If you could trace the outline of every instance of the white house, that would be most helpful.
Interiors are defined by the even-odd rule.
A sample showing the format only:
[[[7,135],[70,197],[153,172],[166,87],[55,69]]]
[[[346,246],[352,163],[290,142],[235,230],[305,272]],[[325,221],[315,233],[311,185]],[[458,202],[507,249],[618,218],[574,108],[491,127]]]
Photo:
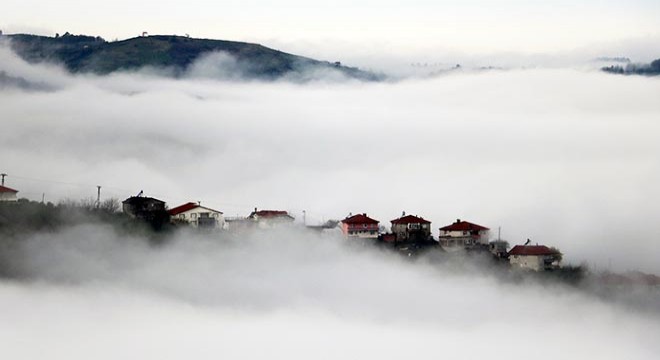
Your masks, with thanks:
[[[194,227],[205,228],[225,228],[225,220],[222,212],[202,206],[199,204],[190,202],[168,210],[173,222],[184,222],[189,224]]]
[[[445,248],[466,248],[478,246],[488,246],[489,242],[489,228],[479,225],[458,219],[453,224],[440,228],[439,240],[442,247]]]
[[[536,271],[542,271],[554,269],[560,267],[561,258],[561,254],[558,250],[549,248],[547,246],[539,245],[515,245],[509,252],[509,261],[512,266],[524,269],[528,269]]]
[[[0,186],[0,201],[14,202],[17,201],[17,195],[18,191],[4,186]]]
[[[279,210],[258,210],[256,207],[253,212],[248,216],[248,220],[252,221],[256,224],[258,228],[267,229],[284,225],[289,225],[293,223],[295,219],[294,217],[288,214],[288,212]]]

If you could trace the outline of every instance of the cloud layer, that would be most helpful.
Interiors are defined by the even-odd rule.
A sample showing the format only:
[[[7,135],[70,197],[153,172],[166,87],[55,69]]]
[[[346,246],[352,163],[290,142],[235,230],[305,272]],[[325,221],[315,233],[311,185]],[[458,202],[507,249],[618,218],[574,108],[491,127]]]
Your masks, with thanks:
[[[434,230],[459,218],[502,230],[503,237],[515,244],[527,239],[560,248],[571,263],[585,261],[596,266],[659,272],[657,239],[660,232],[656,219],[659,175],[657,135],[660,106],[656,98],[660,85],[657,79],[617,76],[566,69],[475,72],[459,72],[430,80],[380,84],[317,81],[308,84],[227,82],[199,79],[169,80],[146,74],[119,74],[108,77],[69,76],[56,67],[25,65],[4,48],[0,70],[12,77],[47,86],[49,91],[28,91],[14,87],[3,87],[0,105],[3,130],[0,134],[0,160],[10,182],[25,197],[55,201],[67,197],[95,196],[95,185],[103,185],[103,196],[124,198],[139,191],[165,199],[171,207],[187,201],[201,201],[230,215],[245,215],[254,207],[287,209],[300,218],[304,209],[310,222],[343,217],[350,212],[366,212],[387,225],[403,211],[431,219]]]
[[[540,359],[597,357],[603,359],[653,359],[659,349],[655,340],[660,329],[656,313],[639,313],[591,298],[567,287],[532,284],[506,284],[478,269],[458,268],[429,262],[412,262],[368,248],[351,246],[335,238],[288,231],[264,232],[240,238],[196,235],[182,231],[165,246],[151,247],[143,239],[120,236],[105,226],[82,225],[54,234],[34,235],[3,255],[21,281],[0,280],[0,306],[7,310],[0,326],[4,353],[15,359],[49,358],[64,359],[94,357],[100,359],[130,358],[201,359],[224,357],[249,359],[278,358],[405,358],[436,359],[439,355],[457,359],[506,358],[522,353],[534,353]]]

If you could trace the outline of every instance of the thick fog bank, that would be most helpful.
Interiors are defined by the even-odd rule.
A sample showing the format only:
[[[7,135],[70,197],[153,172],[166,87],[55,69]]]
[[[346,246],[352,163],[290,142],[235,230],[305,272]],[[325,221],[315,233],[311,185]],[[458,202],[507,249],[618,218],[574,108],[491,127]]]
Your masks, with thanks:
[[[572,288],[559,285],[504,284],[476,269],[463,272],[425,261],[414,262],[372,248],[351,246],[341,239],[293,231],[278,231],[235,237],[178,232],[166,245],[151,246],[143,239],[119,236],[109,227],[84,224],[55,233],[34,235],[3,251],[3,260],[21,280],[0,279],[0,305],[5,310],[0,327],[4,354],[13,359],[75,359],[93,357],[100,359],[130,358],[201,359],[224,357],[248,359],[367,358],[471,359],[481,357],[498,359],[532,353],[539,358],[655,359],[660,348],[656,340],[660,327],[657,314],[636,311],[598,300]]]
[[[170,80],[143,74],[120,74],[108,77],[70,76],[55,67],[27,65],[4,49],[0,70],[26,87],[8,85],[0,89],[0,165],[9,175],[7,185],[19,189],[19,196],[50,200],[96,196],[96,185],[103,185],[103,197],[125,198],[143,189],[146,195],[162,198],[172,207],[188,201],[200,201],[229,215],[246,215],[255,207],[288,210],[300,220],[304,209],[309,223],[346,216],[350,212],[366,212],[386,225],[404,211],[432,220],[433,232],[459,218],[490,227],[494,236],[501,225],[503,238],[516,245],[527,240],[561,248],[566,262],[586,262],[600,269],[658,271],[660,226],[657,222],[660,174],[659,79],[623,77],[561,69],[455,74],[426,81],[408,81],[395,84],[329,83],[319,81],[305,85],[228,82],[197,80]]]

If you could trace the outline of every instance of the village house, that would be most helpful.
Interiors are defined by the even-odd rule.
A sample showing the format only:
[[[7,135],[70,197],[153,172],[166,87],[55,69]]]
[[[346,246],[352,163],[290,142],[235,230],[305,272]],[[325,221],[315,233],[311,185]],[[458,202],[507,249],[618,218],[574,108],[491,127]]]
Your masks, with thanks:
[[[253,212],[248,216],[248,220],[252,221],[256,224],[258,228],[266,229],[270,228],[277,227],[284,225],[289,225],[293,223],[295,219],[294,217],[288,214],[288,212],[279,210],[258,210],[256,207]]]
[[[431,239],[431,222],[417,216],[409,215],[405,215],[405,211],[401,217],[393,220],[391,220],[391,230],[397,242],[424,242]]]
[[[538,271],[542,271],[555,269],[560,266],[561,258],[561,253],[556,249],[541,245],[516,245],[508,252],[510,264],[514,267]]]
[[[131,217],[142,220],[148,223],[153,227],[157,229],[169,222],[170,217],[166,209],[166,202],[154,198],[141,196],[141,192],[140,195],[131,197],[122,202],[122,211]]]
[[[468,249],[482,246],[487,247],[489,244],[489,228],[479,225],[458,219],[453,224],[440,228],[439,241],[442,247],[446,249]]]
[[[4,186],[0,186],[0,202],[14,202],[18,200],[17,195],[18,191]]]
[[[350,215],[341,221],[341,229],[344,236],[348,238],[378,239],[379,220],[378,221],[367,216],[365,212],[364,214]]]
[[[202,206],[199,203],[190,202],[168,210],[172,222],[179,223],[186,223],[197,228],[225,228],[225,221],[222,212],[206,207]]]

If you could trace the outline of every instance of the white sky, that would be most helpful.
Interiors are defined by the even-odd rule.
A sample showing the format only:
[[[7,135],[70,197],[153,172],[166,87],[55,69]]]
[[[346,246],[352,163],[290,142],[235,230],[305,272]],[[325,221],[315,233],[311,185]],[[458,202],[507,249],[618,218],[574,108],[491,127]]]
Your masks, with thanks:
[[[144,31],[154,34],[189,34],[193,36],[278,44],[284,42],[312,42],[317,45],[343,43],[365,46],[375,43],[385,51],[407,51],[421,49],[440,48],[470,53],[507,52],[538,53],[556,52],[628,39],[653,38],[660,36],[660,2],[654,0],[604,1],[589,0],[575,1],[499,0],[495,1],[473,0],[418,0],[406,1],[340,0],[319,2],[292,0],[274,2],[262,0],[234,1],[191,0],[187,1],[92,1],[64,0],[53,2],[38,0],[3,0],[0,28],[7,32],[30,32],[50,35],[65,32],[100,35],[107,39],[134,37]]]

